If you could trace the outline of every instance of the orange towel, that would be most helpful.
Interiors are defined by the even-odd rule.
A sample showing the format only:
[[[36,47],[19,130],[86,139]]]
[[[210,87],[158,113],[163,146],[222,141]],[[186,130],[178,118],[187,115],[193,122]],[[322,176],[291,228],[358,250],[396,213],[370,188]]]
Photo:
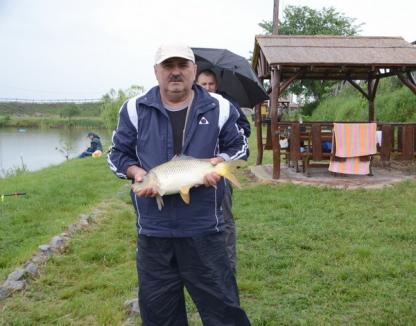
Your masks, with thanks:
[[[336,151],[335,156],[340,157],[355,157],[371,155],[375,154],[377,150],[376,145],[377,140],[376,133],[377,126],[376,123],[349,123],[351,124],[334,123],[334,130],[336,146]]]
[[[335,157],[346,158],[344,161],[337,161],[331,158],[330,162],[329,171],[338,173],[366,175],[370,173],[370,161],[364,161],[360,160],[360,156],[366,156],[375,154],[377,150],[376,145],[377,140],[376,133],[376,123],[354,123],[346,124],[334,123],[333,137],[333,141],[335,141]]]

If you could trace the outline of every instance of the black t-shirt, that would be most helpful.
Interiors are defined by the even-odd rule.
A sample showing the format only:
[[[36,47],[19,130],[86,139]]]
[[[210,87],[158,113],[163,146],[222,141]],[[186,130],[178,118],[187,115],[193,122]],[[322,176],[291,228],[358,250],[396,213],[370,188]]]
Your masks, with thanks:
[[[186,117],[188,107],[184,107],[186,108],[171,110],[173,109],[166,108],[166,110],[169,116],[172,128],[173,133],[174,147],[174,154],[176,155],[180,155],[182,151],[183,133]]]

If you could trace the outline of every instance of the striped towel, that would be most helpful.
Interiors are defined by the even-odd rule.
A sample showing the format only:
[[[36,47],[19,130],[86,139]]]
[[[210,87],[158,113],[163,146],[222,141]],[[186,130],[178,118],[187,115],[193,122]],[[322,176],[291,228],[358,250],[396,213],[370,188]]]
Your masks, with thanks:
[[[335,142],[335,157],[346,159],[342,161],[331,159],[330,162],[329,171],[338,173],[366,175],[370,173],[370,161],[364,161],[359,158],[362,156],[366,156],[375,154],[377,150],[376,147],[377,140],[376,131],[376,123],[356,123],[346,124],[334,123],[333,138]]]

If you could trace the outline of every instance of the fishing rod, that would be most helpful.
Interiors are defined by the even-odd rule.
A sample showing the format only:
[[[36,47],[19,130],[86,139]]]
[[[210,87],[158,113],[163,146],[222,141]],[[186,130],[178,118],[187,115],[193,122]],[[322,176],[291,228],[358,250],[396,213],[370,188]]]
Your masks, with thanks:
[[[12,193],[0,194],[0,198],[2,202],[4,199],[4,197],[9,196],[21,196],[26,195],[26,192],[14,192]]]
[[[26,192],[13,192],[15,193],[0,194],[1,197],[6,196],[15,196],[26,195]]]

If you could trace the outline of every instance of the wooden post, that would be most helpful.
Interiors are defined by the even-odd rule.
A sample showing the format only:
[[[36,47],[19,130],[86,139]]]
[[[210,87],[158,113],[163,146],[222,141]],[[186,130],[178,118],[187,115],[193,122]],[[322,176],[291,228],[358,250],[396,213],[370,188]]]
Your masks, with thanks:
[[[255,123],[256,127],[257,147],[257,152],[256,165],[260,165],[262,164],[263,156],[263,148],[262,129],[262,125],[261,108],[261,104],[257,104],[255,107]]]
[[[270,101],[271,113],[271,133],[273,152],[273,179],[278,179],[280,176],[280,151],[279,136],[277,135],[278,113],[278,99],[280,95],[280,83],[281,75],[280,66],[276,67],[272,67],[271,74],[271,86],[272,88]]]
[[[274,0],[273,18],[272,34],[274,35],[278,35],[278,31],[279,17],[279,0]]]
[[[414,140],[413,129],[413,125],[409,124],[408,126],[407,124],[403,126],[402,141],[402,145],[403,159],[406,160],[412,160],[414,157]]]
[[[375,114],[374,103],[377,89],[378,85],[379,79],[369,79],[368,82],[368,121],[370,122],[374,122],[375,120]]]
[[[407,78],[404,74],[398,74],[397,76],[401,81],[404,85],[406,85],[415,95],[416,93],[416,86],[415,81],[412,75],[409,73]]]

